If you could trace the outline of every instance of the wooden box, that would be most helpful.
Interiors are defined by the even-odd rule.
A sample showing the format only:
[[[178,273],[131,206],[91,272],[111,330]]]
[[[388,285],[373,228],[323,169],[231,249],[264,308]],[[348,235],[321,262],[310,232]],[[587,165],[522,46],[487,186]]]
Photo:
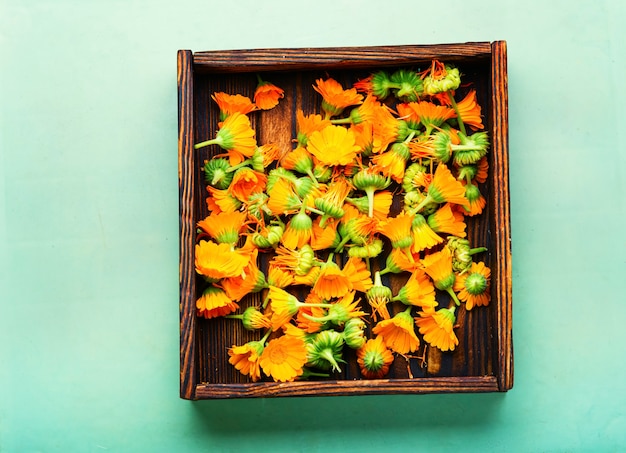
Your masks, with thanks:
[[[508,171],[508,136],[506,42],[342,48],[264,49],[200,52],[178,51],[179,136],[178,142],[180,207],[180,397],[187,399],[233,398],[248,397],[477,392],[505,392],[513,386],[511,259]],[[194,249],[196,241],[196,223],[208,215],[205,185],[202,170],[204,160],[218,152],[207,149],[195,150],[194,144],[215,135],[219,112],[210,95],[218,90],[252,97],[257,81],[257,74],[283,88],[286,95],[277,108],[254,117],[253,124],[259,141],[275,141],[281,135],[284,146],[290,146],[295,128],[296,108],[319,112],[319,95],[310,89],[316,78],[331,76],[346,86],[380,69],[426,68],[433,59],[454,64],[463,73],[463,82],[475,88],[491,143],[488,155],[490,171],[484,190],[488,205],[482,215],[468,222],[468,237],[473,243],[489,248],[483,259],[491,269],[491,304],[468,312],[460,310],[457,316],[459,346],[450,354],[429,347],[424,361],[396,358],[386,378],[371,380],[361,378],[354,354],[347,356],[343,372],[332,377],[281,383],[265,379],[254,383],[228,363],[227,349],[233,345],[260,338],[259,332],[250,332],[230,320],[198,318],[196,314],[196,301],[203,290],[194,266]]]

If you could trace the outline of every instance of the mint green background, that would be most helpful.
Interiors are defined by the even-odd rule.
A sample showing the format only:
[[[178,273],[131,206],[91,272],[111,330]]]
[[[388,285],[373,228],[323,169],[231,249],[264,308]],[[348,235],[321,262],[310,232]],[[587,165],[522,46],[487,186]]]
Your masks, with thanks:
[[[398,1],[386,2],[334,0],[303,3],[295,1],[56,1],[0,0],[0,452],[344,451],[625,451],[626,443],[624,254],[626,73],[625,7],[623,1]],[[176,51],[271,47],[399,45],[498,40],[509,41],[511,219],[513,234],[515,385],[509,394],[337,397],[190,402],[178,399],[178,225]]]

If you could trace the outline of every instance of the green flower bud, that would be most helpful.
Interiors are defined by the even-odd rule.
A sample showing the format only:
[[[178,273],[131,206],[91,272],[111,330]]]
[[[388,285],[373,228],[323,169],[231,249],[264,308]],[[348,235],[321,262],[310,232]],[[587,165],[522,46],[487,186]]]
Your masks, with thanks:
[[[458,69],[448,65],[445,65],[446,75],[442,78],[435,79],[430,75],[424,78],[423,83],[423,90],[425,94],[430,95],[448,91],[455,90],[460,86],[461,81],[460,74]]]
[[[276,168],[269,171],[266,186],[266,191],[270,192],[276,182],[279,178],[284,178],[296,184],[297,180],[298,179],[294,173],[281,167]]]
[[[353,246],[348,249],[348,253],[349,257],[372,258],[377,257],[382,252],[383,246],[383,241],[377,238],[365,245],[361,246]]]
[[[206,182],[217,189],[223,190],[228,188],[233,178],[234,174],[228,171],[230,165],[227,159],[216,158],[206,161],[204,166],[205,178]]]
[[[411,71],[402,69],[393,73],[390,79],[392,83],[400,87],[393,90],[396,97],[404,102],[416,102],[424,90],[422,81],[419,75],[415,71]]]
[[[316,335],[315,339],[307,345],[308,359],[307,365],[324,370],[331,370],[341,372],[338,363],[346,363],[342,358],[342,353],[344,341],[342,334],[333,330],[324,330]]]
[[[364,330],[365,330],[366,326],[365,322],[360,318],[351,318],[345,323],[344,328],[342,335],[346,345],[352,349],[358,349],[364,345],[366,341]]]
[[[471,248],[469,240],[453,236],[448,237],[447,246],[452,255],[452,267],[455,272],[464,272],[471,268],[472,262]]]

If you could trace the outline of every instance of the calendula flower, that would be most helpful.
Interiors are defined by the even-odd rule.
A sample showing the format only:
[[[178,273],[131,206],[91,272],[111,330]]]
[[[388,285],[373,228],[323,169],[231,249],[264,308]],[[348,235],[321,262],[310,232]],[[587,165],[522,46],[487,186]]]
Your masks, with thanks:
[[[325,222],[324,226],[321,226],[322,217],[318,217],[313,222],[312,232],[310,240],[310,244],[313,250],[322,250],[334,248],[334,247],[338,242],[337,225],[337,221],[332,218]]]
[[[274,108],[284,96],[284,90],[269,82],[262,80],[258,75],[258,84],[254,94],[254,102],[259,109],[268,110]]]
[[[450,203],[446,203],[434,213],[428,216],[427,220],[428,224],[433,231],[437,233],[447,233],[459,237],[466,237],[466,225],[461,216],[456,216],[452,209]]]
[[[263,192],[268,177],[263,173],[258,172],[244,167],[236,171],[229,188],[230,193],[236,198],[242,202],[246,201],[255,193]]]
[[[322,118],[322,116],[318,114],[305,115],[301,109],[298,109],[296,113],[297,139],[298,147],[307,147],[308,139],[313,132],[322,130],[331,124],[330,120]]]
[[[411,229],[413,236],[413,246],[412,250],[416,253],[434,246],[442,242],[443,240],[429,225],[426,219],[420,214],[415,214],[412,224]]]
[[[456,277],[452,269],[452,257],[450,251],[447,247],[445,247],[437,252],[427,255],[422,261],[423,269],[431,278],[436,288],[447,292],[452,298],[457,305],[461,305],[456,295],[452,289]]]
[[[251,341],[241,346],[234,345],[228,350],[229,362],[239,371],[244,375],[248,375],[253,382],[258,381],[261,377],[261,372],[259,360],[262,353],[263,353],[265,346],[264,347],[268,334],[264,338],[258,341]]]
[[[250,260],[250,256],[237,250],[233,250],[231,245],[225,243],[217,244],[211,241],[206,241],[202,240],[195,246],[195,268],[198,273],[207,277],[210,279],[217,280],[228,277],[232,277],[240,275]]]
[[[423,80],[424,93],[428,95],[435,95],[439,93],[455,90],[460,86],[461,80],[458,68],[443,64],[437,60],[433,60],[430,69],[424,73]]]
[[[375,109],[381,108],[381,105],[373,95],[368,95],[361,105],[351,110],[349,117],[342,119],[330,120],[334,124],[353,124],[357,125],[365,122],[369,122],[373,121],[375,115],[374,114]]]
[[[438,304],[435,298],[435,289],[432,282],[424,272],[420,270],[415,270],[411,275],[405,285],[401,287],[397,295],[391,300],[395,301],[399,301],[406,305],[417,306],[424,309],[436,307]]]
[[[465,189],[461,183],[455,178],[445,164],[439,164],[436,169],[432,180],[427,189],[427,195],[424,199],[415,209],[416,213],[420,211],[422,207],[431,202],[440,203],[452,203],[464,205],[468,202],[465,196]]]
[[[395,143],[391,146],[390,150],[376,155],[372,158],[372,162],[379,168],[382,174],[389,177],[400,184],[403,180],[407,162],[411,156],[408,144],[406,143]]]
[[[254,306],[249,306],[242,314],[228,315],[224,318],[233,319],[238,319],[242,321],[242,325],[246,330],[269,329],[271,325],[270,319],[266,316]]]
[[[354,290],[361,292],[365,292],[371,288],[373,284],[371,277],[371,275],[366,263],[359,257],[355,256],[351,256],[345,263],[343,267],[343,272],[345,273],[352,284]]]
[[[267,287],[286,288],[294,283],[294,277],[292,273],[287,270],[274,265],[270,263],[268,267],[267,276],[266,278],[267,282]]]
[[[255,136],[255,132],[252,128],[249,120],[247,116],[238,112],[235,112],[227,117],[221,124],[220,128],[214,139],[209,140],[199,143],[194,146],[195,149],[210,145],[215,144],[227,151],[229,157],[230,165],[233,166],[239,164],[247,157],[251,157],[254,153],[257,147]]]
[[[303,174],[312,175],[312,172],[314,165],[313,157],[304,146],[297,146],[295,149],[285,154],[281,161],[282,167],[288,170],[294,170]]]
[[[330,259],[321,266],[320,274],[312,290],[323,299],[328,300],[336,297],[340,297],[346,294],[352,290],[354,286],[348,275],[335,263]]]
[[[251,235],[251,240],[258,248],[270,248],[276,246],[280,241],[284,232],[285,226],[280,220],[274,220],[271,224],[261,227]]]
[[[376,271],[375,273],[374,284],[366,293],[366,298],[372,309],[372,319],[376,322],[380,315],[380,319],[389,319],[390,316],[387,305],[392,300],[392,292],[390,288],[382,284],[380,272]]]
[[[470,136],[460,133],[458,134],[460,142],[458,145],[453,144],[449,145],[453,153],[453,160],[455,165],[459,166],[476,163],[487,154],[489,146],[489,140],[486,132],[476,132]]]
[[[321,79],[317,79],[313,89],[322,95],[322,109],[325,113],[327,118],[341,114],[346,107],[362,103],[363,96],[357,92],[355,88],[344,90],[340,83],[331,78],[325,80]]]
[[[204,171],[206,182],[217,189],[227,189],[229,186],[233,176],[232,172],[229,172],[230,166],[229,162],[225,159],[215,158],[206,161],[203,169]]]
[[[388,74],[383,71],[379,71],[363,79],[362,79],[353,84],[353,87],[359,92],[368,95],[372,94],[382,101],[390,94],[390,89],[397,86],[392,84]]]
[[[312,233],[313,224],[312,220],[305,211],[305,206],[303,205],[298,213],[291,217],[282,236],[281,241],[287,248],[292,249],[300,248],[309,243]]]
[[[385,189],[391,184],[391,180],[380,173],[380,168],[371,166],[364,168],[353,177],[352,183],[354,187],[365,192],[368,200],[368,217],[374,217],[374,192]]]
[[[423,92],[423,83],[418,73],[409,70],[401,69],[392,74],[390,78],[394,94],[399,100],[406,102],[417,101],[419,97]]]
[[[487,251],[486,247],[471,248],[469,240],[460,237],[450,236],[448,239],[446,246],[451,252],[452,258],[453,271],[462,274],[469,270],[472,264],[472,256],[477,253]]]
[[[437,105],[426,101],[422,101],[418,102],[412,102],[406,105],[414,114],[425,128],[425,136],[429,136],[433,129],[437,128],[451,118],[455,117],[455,112],[453,109],[446,106]]]
[[[278,178],[267,190],[269,197],[267,203],[268,208],[274,216],[292,213],[302,209],[302,201],[300,197],[296,192],[295,184],[291,181],[285,178]]]
[[[482,261],[471,265],[469,272],[457,276],[453,289],[458,292],[458,298],[465,303],[466,310],[470,310],[475,306],[487,306],[490,301],[490,270]]]
[[[273,265],[277,266],[301,276],[307,274],[313,266],[315,258],[314,251],[310,245],[306,244],[300,249],[289,249],[285,247],[278,247],[276,250],[276,254],[270,263]]]
[[[231,313],[235,311],[239,308],[238,304],[231,300],[222,289],[213,286],[209,286],[204,290],[202,295],[196,302],[197,315],[208,319],[223,316]]]
[[[376,338],[368,340],[357,352],[358,362],[363,377],[370,379],[378,379],[383,377],[388,373],[390,365],[393,361],[393,355],[384,342],[382,336],[377,336]]]
[[[346,363],[342,358],[342,353],[344,341],[343,337],[340,333],[333,330],[325,330],[317,334],[312,341],[307,344],[307,352],[308,358],[307,365],[324,370],[332,370],[338,372],[342,372],[338,363]]]
[[[279,382],[288,382],[292,381],[303,373],[303,368],[307,360],[307,350],[304,341],[300,338],[286,335],[270,340],[261,355],[259,362],[264,373]]]
[[[391,242],[392,247],[402,249],[406,249],[413,244],[412,226],[414,215],[403,211],[396,216],[380,222],[378,226],[378,231],[387,237]]]
[[[259,292],[267,286],[265,275],[258,269],[257,260],[258,250],[252,250],[249,262],[241,274],[237,276],[224,278],[220,281],[220,285],[224,290],[230,299],[234,301],[239,301],[246,295]]]
[[[468,205],[465,206],[466,211],[466,215],[473,216],[481,214],[486,204],[486,200],[482,194],[477,186],[470,183],[465,185],[466,190],[465,195],[468,201]]]
[[[355,144],[359,147],[359,151],[362,156],[370,156],[373,150],[374,136],[374,129],[373,122],[364,122],[357,124],[351,124],[349,128],[354,134],[355,138]]]
[[[272,330],[276,331],[291,320],[291,319],[298,311],[299,306],[302,304],[295,296],[280,288],[273,286],[269,286],[268,297],[271,309],[271,318]]]
[[[487,157],[482,157],[477,163],[477,171],[474,177],[474,181],[477,183],[483,183],[487,180],[488,172],[489,165]]]
[[[414,319],[420,333],[426,342],[442,351],[453,351],[459,342],[453,329],[456,318],[454,312],[457,307],[453,306],[450,308],[442,308],[436,311],[430,310],[419,313],[420,317]]]
[[[220,112],[220,121],[224,121],[229,116],[235,113],[246,115],[255,109],[256,107],[249,98],[239,94],[232,95],[222,92],[216,92],[211,97],[218,105]]]
[[[379,153],[385,151],[390,144],[399,141],[404,141],[409,134],[409,128],[406,121],[394,117],[389,108],[384,106],[374,110],[374,119],[371,121],[373,126],[372,153]]]
[[[315,317],[307,315],[303,315],[307,318],[317,322],[329,322],[338,326],[343,326],[349,319],[363,317],[366,313],[360,310],[359,301],[354,301],[355,295],[355,291],[350,291],[336,301],[328,304],[327,315],[320,317]]]
[[[411,308],[409,306],[406,310],[397,314],[392,318],[383,320],[377,323],[371,331],[375,334],[381,336],[386,346],[396,352],[402,354],[413,352],[418,349],[420,342],[414,330],[413,323],[413,319],[410,314]]]
[[[207,206],[210,212],[218,213],[222,212],[231,213],[240,209],[242,205],[241,201],[232,196],[228,190],[221,190],[207,185],[207,191],[210,193],[206,200]]]
[[[459,101],[457,104],[457,108],[458,114],[464,124],[469,126],[475,130],[479,130],[484,129],[481,116],[481,108],[476,99],[476,90],[470,90],[463,100]]]
[[[316,208],[323,212],[320,222],[320,226],[323,228],[328,218],[340,219],[344,216],[345,212],[343,209],[343,205],[346,198],[352,189],[351,185],[345,178],[341,178],[334,181],[329,185],[328,190],[315,199],[314,202]]]
[[[208,235],[218,243],[224,243],[234,245],[238,242],[241,233],[245,227],[246,215],[244,212],[224,212],[216,213],[212,212],[209,216],[197,223],[198,228]]]
[[[331,166],[340,165],[347,165],[352,162],[355,158],[359,149],[355,142],[355,137],[352,131],[343,127],[331,125],[326,127],[322,130],[313,132],[309,138],[307,148],[309,152],[319,160],[322,164]]]
[[[364,345],[366,341],[365,332],[366,325],[364,321],[358,317],[354,317],[356,318],[351,318],[345,323],[342,335],[346,345],[352,349],[360,349]]]
[[[386,265],[384,269],[379,272],[383,275],[390,273],[396,274],[404,272],[413,272],[419,268],[419,262],[415,256],[411,260],[404,251],[392,248],[386,259]]]

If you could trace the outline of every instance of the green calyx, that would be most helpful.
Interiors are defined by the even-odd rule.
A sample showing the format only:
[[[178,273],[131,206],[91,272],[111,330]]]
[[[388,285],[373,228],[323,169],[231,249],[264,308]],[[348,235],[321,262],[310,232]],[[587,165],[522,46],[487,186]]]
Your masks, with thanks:
[[[360,318],[352,318],[345,322],[343,333],[342,333],[345,344],[352,349],[358,349],[364,345],[366,341],[365,334],[366,323]]]
[[[205,178],[206,182],[217,189],[223,190],[228,188],[233,178],[233,173],[229,172],[230,165],[227,159],[216,158],[207,161],[204,166]]]
[[[370,242],[365,245],[361,246],[353,246],[348,249],[348,253],[349,257],[369,258],[373,258],[378,256],[382,252],[383,246],[383,240],[376,238]]]
[[[468,137],[459,132],[460,144],[451,146],[453,153],[453,161],[455,165],[460,166],[474,164],[487,154],[489,143],[488,134],[485,132],[478,132]]]
[[[391,75],[390,80],[394,86],[393,92],[397,98],[404,102],[416,102],[424,90],[423,83],[418,73],[408,70],[401,69]]]
[[[342,358],[342,353],[344,341],[342,334],[333,330],[325,330],[316,335],[314,340],[307,344],[308,360],[307,365],[324,370],[332,370],[338,372],[342,372],[338,363],[346,363]]]
[[[488,285],[487,278],[486,280],[485,276],[479,273],[471,273],[466,277],[464,286],[468,293],[475,296],[480,295],[484,293]]]
[[[448,65],[445,65],[446,75],[442,78],[437,78],[435,79],[430,75],[424,78],[423,83],[423,89],[425,94],[432,95],[452,90],[456,90],[460,85],[461,81],[460,74],[458,69]]]
[[[253,243],[257,246],[261,248],[268,248],[273,247],[278,244],[284,232],[285,227],[283,223],[278,221],[266,228],[263,233],[259,232],[254,233],[251,238]]]
[[[391,184],[391,180],[389,178],[377,173],[372,173],[366,170],[362,170],[353,176],[352,182],[355,188],[365,191],[372,190],[382,190],[386,188]]]

